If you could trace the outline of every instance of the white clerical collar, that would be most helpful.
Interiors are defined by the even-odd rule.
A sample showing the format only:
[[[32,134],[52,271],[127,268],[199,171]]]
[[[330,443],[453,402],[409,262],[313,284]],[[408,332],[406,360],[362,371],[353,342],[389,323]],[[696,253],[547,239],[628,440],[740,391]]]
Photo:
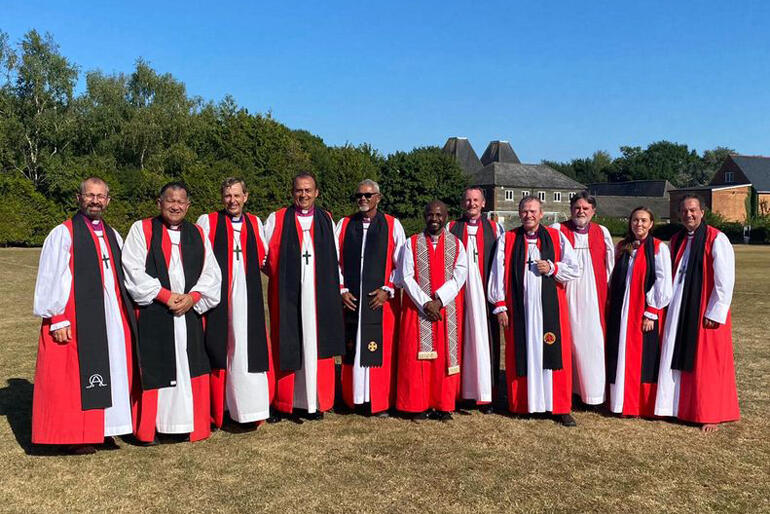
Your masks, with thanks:
[[[170,231],[175,231],[175,232],[180,230],[180,225],[167,225],[167,229]]]

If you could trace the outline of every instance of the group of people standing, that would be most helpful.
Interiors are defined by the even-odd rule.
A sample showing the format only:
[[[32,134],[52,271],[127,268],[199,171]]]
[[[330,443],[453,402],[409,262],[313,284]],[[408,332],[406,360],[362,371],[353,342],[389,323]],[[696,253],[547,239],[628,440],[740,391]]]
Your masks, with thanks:
[[[597,202],[585,191],[571,199],[571,220],[544,227],[541,200],[527,195],[519,204],[520,227],[509,231],[481,214],[485,204],[483,190],[469,187],[462,196],[463,217],[448,223],[447,206],[438,200],[425,205],[425,230],[407,238],[399,220],[378,210],[381,194],[377,183],[364,179],[354,194],[357,212],[335,224],[330,213],[316,206],[319,191],[314,175],[303,172],[292,179],[292,204],[269,215],[265,222],[245,210],[249,192],[243,179],[229,178],[221,186],[223,210],[202,215],[195,224],[185,220],[191,199],[185,184],[170,182],[158,193],[158,216],[135,222],[124,240],[101,218],[110,201],[108,184],[94,176],[82,182],[78,196],[79,212],[49,233],[42,250],[34,300],[34,313],[43,318],[35,377],[32,443],[65,445],[71,453],[91,453],[99,447],[117,447],[113,436],[131,436],[137,444],[154,445],[160,433],[177,440],[201,441],[228,422],[234,430],[252,430],[261,422],[317,420],[335,405],[335,357],[341,357],[341,395],[347,409],[385,417],[393,408],[415,419],[450,420],[459,398],[476,404],[481,412],[491,413],[496,400],[505,396],[511,413],[550,413],[566,427],[577,424],[571,415],[573,391],[587,405],[608,404],[610,411],[629,416],[672,416],[702,425],[706,431],[739,417],[733,365],[730,312],[734,273],[733,250],[723,233],[703,223],[703,206],[697,197],[685,197],[681,205],[684,229],[672,239],[672,249],[651,236],[653,213],[642,206],[631,213],[627,237],[614,246],[606,228],[591,222]],[[500,382],[501,327],[505,335],[505,384]],[[268,323],[263,298],[262,273],[268,276]]]

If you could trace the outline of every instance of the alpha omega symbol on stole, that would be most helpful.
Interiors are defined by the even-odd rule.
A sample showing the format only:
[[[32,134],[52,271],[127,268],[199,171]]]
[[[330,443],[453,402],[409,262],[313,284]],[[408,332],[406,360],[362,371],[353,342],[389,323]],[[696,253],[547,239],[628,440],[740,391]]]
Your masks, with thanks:
[[[97,385],[100,387],[107,387],[107,386],[104,382],[103,378],[100,374],[96,373],[92,374],[89,378],[89,385],[85,387],[87,388],[85,389],[90,389],[96,386]]]
[[[556,339],[555,333],[551,332],[547,332],[546,334],[545,332],[543,339],[546,344],[550,345],[554,343],[555,343]]]

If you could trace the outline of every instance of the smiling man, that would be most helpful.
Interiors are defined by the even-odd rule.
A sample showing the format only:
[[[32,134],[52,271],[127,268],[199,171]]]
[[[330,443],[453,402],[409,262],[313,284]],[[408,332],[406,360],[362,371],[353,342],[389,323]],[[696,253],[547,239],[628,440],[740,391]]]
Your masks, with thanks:
[[[127,288],[139,308],[139,340],[142,392],[137,398],[135,435],[140,442],[154,444],[156,432],[174,435],[194,441],[207,438],[210,434],[210,366],[203,335],[202,314],[219,304],[222,277],[210,244],[199,227],[185,220],[190,204],[187,187],[177,181],[163,185],[157,201],[159,216],[135,222],[130,229],[123,254],[123,263]]]
[[[269,347],[260,270],[266,259],[267,247],[262,223],[258,217],[244,210],[249,194],[243,179],[231,177],[224,180],[221,187],[223,210],[202,215],[197,222],[211,243],[222,277],[220,303],[206,314],[206,326],[205,341],[212,368],[211,379],[211,395],[212,423],[217,427],[223,427],[225,409],[233,421],[240,424],[232,427],[237,430],[250,430],[257,427],[254,423],[268,418],[274,378],[269,365]]]
[[[332,408],[334,401],[335,379],[335,357],[344,353],[344,328],[341,295],[343,286],[338,260],[338,249],[331,214],[315,205],[319,192],[315,177],[309,173],[301,173],[293,178],[291,193],[294,204],[269,215],[265,225],[265,236],[268,243],[268,255],[266,270],[269,277],[269,298],[272,356],[276,377],[275,408],[279,413],[294,414],[296,408],[307,418],[313,420],[321,419],[324,412]]]
[[[730,307],[735,279],[735,266],[734,251],[727,237],[720,231],[704,222],[703,202],[698,196],[687,194],[680,201],[679,208],[683,229],[672,238],[670,245],[674,271],[673,294],[667,313],[664,327],[655,411],[657,416],[674,416],[682,420],[699,424],[704,432],[716,431],[720,423],[738,420],[740,416],[735,379]]]
[[[526,196],[519,203],[519,215],[523,225],[500,236],[489,283],[489,301],[494,304],[498,320],[505,330],[506,340],[506,376],[509,411],[519,414],[550,412],[565,426],[575,426],[576,422],[570,413],[572,396],[571,339],[564,284],[578,277],[578,265],[574,250],[562,232],[540,225],[543,215],[541,202],[537,197]]]
[[[378,210],[381,197],[379,184],[367,178],[359,184],[354,196],[358,212],[339,221],[336,232],[339,241],[340,259],[345,285],[342,295],[345,311],[345,331],[346,351],[343,357],[341,378],[343,399],[348,407],[368,404],[370,413],[382,417],[387,416],[387,410],[392,406],[395,395],[395,333],[399,312],[399,302],[394,283],[398,255],[405,240],[404,230],[398,220]]]
[[[53,229],[43,244],[34,296],[34,313],[43,318],[39,341],[32,412],[32,442],[36,444],[65,444],[70,453],[81,454],[93,453],[98,445],[116,446],[111,436],[132,433],[131,405],[129,397],[133,363],[133,345],[136,323],[132,304],[123,284],[123,273],[120,264],[123,241],[119,234],[101,219],[110,201],[109,188],[101,178],[91,177],[82,182],[77,197],[79,212],[71,219]]]
[[[564,234],[575,251],[579,266],[579,277],[566,283],[566,294],[572,333],[573,391],[585,405],[599,405],[605,401],[605,308],[609,279],[614,263],[614,246],[608,229],[591,221],[596,211],[596,199],[586,191],[580,191],[570,201],[571,218],[563,223],[557,223],[551,226]]]
[[[459,392],[462,343],[463,299],[461,292],[467,276],[467,259],[462,241],[444,228],[448,217],[446,205],[438,200],[425,205],[425,230],[410,237],[404,245],[399,262],[399,279],[405,293],[401,319],[398,359],[397,397],[396,406],[398,410],[412,414],[415,420],[428,416],[441,421],[449,421]]]
[[[461,388],[461,395],[463,399],[475,401],[481,412],[490,414],[493,410],[493,395],[499,392],[498,382],[500,369],[500,328],[487,300],[487,283],[496,249],[497,239],[503,232],[502,226],[482,216],[482,211],[485,206],[484,192],[478,187],[469,187],[464,191],[462,200],[463,216],[447,225],[449,231],[461,240],[466,250],[468,276],[464,290],[463,357]]]

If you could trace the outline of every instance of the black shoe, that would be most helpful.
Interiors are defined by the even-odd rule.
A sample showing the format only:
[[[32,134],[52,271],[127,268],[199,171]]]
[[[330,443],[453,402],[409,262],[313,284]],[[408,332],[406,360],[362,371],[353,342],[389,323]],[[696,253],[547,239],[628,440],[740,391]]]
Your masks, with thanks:
[[[411,420],[416,422],[417,421],[425,420],[429,418],[432,411],[423,411],[425,412],[413,413],[411,416]]]
[[[573,427],[577,426],[576,420],[574,418],[571,414],[563,414],[557,416],[557,421],[566,427]]]
[[[109,437],[105,437],[103,444],[98,448],[101,450],[116,450],[120,449],[120,447],[115,440],[115,438],[108,436]]]
[[[236,434],[252,432],[257,430],[258,426],[256,422],[242,423],[232,421],[223,429],[227,432]]]
[[[371,417],[382,418],[389,418],[390,416],[389,412],[386,410],[387,411],[382,411],[377,413],[371,414]]]
[[[324,419],[324,413],[322,412],[317,411],[313,413],[307,413],[305,417],[307,420],[312,421],[319,421]]]
[[[430,418],[438,421],[445,422],[452,420],[453,418],[451,413],[446,411],[434,411],[430,417]]]
[[[190,433],[183,433],[181,434],[162,434],[161,437],[162,442],[166,444],[175,444],[189,442],[190,440]]]
[[[156,434],[153,440],[148,442],[149,441],[145,441],[139,440],[135,435],[131,434],[123,437],[123,441],[134,446],[147,447],[156,446],[160,444],[158,438]]]
[[[65,447],[64,450],[67,454],[72,455],[90,455],[96,453],[96,446],[89,444],[79,444],[75,445],[70,445]]]
[[[478,409],[480,413],[487,415],[488,414],[493,414],[494,412],[494,407],[491,403],[489,404],[485,404],[479,405]]]
[[[274,424],[278,423],[284,419],[281,413],[276,412],[266,419],[267,424]]]

